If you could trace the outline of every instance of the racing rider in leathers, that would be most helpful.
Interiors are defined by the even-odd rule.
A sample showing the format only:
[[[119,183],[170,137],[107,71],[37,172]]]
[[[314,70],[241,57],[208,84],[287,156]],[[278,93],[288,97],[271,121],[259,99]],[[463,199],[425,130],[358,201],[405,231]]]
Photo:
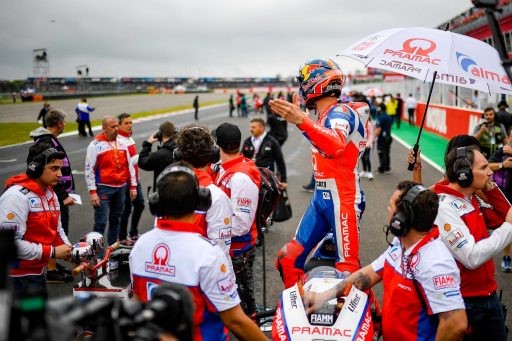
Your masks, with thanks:
[[[367,104],[358,102],[340,103],[338,99],[345,81],[345,76],[336,63],[329,59],[315,59],[307,62],[301,67],[298,79],[300,96],[309,110],[318,116],[316,122],[299,108],[299,97],[295,94],[293,104],[283,100],[270,100],[271,109],[289,122],[295,124],[312,145],[312,159],[314,175],[316,181],[315,192],[309,206],[303,216],[294,238],[280,250],[276,263],[286,288],[294,285],[302,274],[306,257],[317,243],[331,230],[335,233],[337,248],[337,259],[336,268],[341,271],[351,273],[360,268],[359,254],[359,222],[365,207],[364,195],[360,187],[357,168],[359,160],[365,149],[367,141],[367,123],[370,109]]]

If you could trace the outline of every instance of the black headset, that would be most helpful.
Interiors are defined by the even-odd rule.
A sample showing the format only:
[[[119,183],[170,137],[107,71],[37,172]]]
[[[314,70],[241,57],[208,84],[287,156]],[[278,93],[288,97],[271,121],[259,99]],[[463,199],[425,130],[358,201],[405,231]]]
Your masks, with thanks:
[[[213,164],[217,163],[220,159],[220,148],[216,143],[215,139],[210,134],[212,141],[212,149],[209,162]],[[181,150],[177,147],[173,150],[173,159],[176,163],[176,161],[181,161],[182,159],[182,154]],[[204,128],[199,126],[193,126],[185,129],[202,129],[206,131],[208,131]]]
[[[468,148],[466,147],[458,147],[457,150],[456,159],[454,165],[454,170],[456,178],[456,181],[461,187],[466,188],[471,185],[473,180],[472,165],[471,161],[467,158]]]
[[[194,172],[190,168],[182,166],[173,166],[171,165],[164,169],[158,177],[156,183],[157,183],[167,175],[171,173],[178,172],[187,174],[193,178],[196,184],[196,188],[198,193],[198,199],[197,204],[195,210],[205,212],[211,207],[212,201],[211,193],[209,189],[205,187],[200,186],[197,178]],[[163,216],[164,209],[161,205],[160,198],[158,190],[148,194],[148,201],[151,214],[157,216]]]
[[[53,154],[60,153],[54,148],[48,148],[38,155],[33,158],[31,162],[29,162],[27,166],[26,173],[30,178],[34,179],[38,178],[42,175],[44,168],[47,163],[48,157]]]
[[[419,194],[427,190],[427,188],[421,185],[416,185],[409,189],[401,202],[397,204],[397,209],[395,213],[392,217],[388,226],[389,231],[394,235],[398,237],[404,236],[411,227],[412,222],[414,218],[414,214],[412,210],[412,206],[415,200]]]

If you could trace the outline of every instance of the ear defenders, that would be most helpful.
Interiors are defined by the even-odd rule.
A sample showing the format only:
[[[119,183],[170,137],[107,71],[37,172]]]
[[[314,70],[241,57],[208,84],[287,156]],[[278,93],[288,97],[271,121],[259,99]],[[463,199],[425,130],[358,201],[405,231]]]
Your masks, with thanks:
[[[454,171],[456,176],[456,180],[459,185],[464,188],[468,187],[472,184],[473,180],[472,165],[467,157],[468,147],[458,147],[457,150],[457,156],[456,160],[454,164]]]
[[[205,212],[211,207],[212,199],[210,190],[208,188],[200,186],[199,185],[197,178],[195,174],[190,168],[182,166],[170,166],[165,168],[158,177],[156,183],[157,183],[167,175],[171,173],[176,172],[184,173],[192,177],[196,183],[196,187],[198,195],[198,199],[196,207],[196,211],[200,211]],[[163,211],[160,200],[158,190],[149,194],[148,195],[148,201],[151,214],[157,216],[163,216]]]
[[[49,148],[45,150],[40,154],[34,157],[32,161],[28,163],[26,171],[26,173],[30,178],[34,179],[38,178],[42,175],[44,168],[47,163],[47,160],[49,156],[59,152],[54,148]]]
[[[412,222],[414,215],[412,209],[412,205],[418,195],[422,192],[428,189],[421,185],[416,185],[408,190],[402,201],[397,205],[397,210],[391,219],[389,225],[389,231],[397,237],[403,236],[408,232],[411,227]]]

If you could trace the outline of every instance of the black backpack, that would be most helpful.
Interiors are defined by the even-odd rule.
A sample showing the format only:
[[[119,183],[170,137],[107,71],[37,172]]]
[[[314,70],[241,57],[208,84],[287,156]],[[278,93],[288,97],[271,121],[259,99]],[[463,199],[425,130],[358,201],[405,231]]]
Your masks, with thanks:
[[[271,217],[281,197],[282,193],[279,181],[273,172],[266,168],[262,167],[257,167],[260,174],[260,187],[258,197],[258,206],[256,216],[256,223],[258,230],[259,239],[263,238],[263,228],[267,228],[271,223]]]

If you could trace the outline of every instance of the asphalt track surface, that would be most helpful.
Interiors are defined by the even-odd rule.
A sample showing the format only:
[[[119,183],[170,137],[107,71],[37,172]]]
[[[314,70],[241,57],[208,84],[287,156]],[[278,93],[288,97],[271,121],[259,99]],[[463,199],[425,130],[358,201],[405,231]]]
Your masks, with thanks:
[[[265,267],[263,267],[261,248],[259,248],[254,269],[257,303],[263,303],[263,271],[266,270],[266,305],[271,308],[275,306],[283,287],[278,273],[274,267],[275,257],[278,251],[293,235],[302,215],[313,194],[300,191],[301,186],[309,181],[311,174],[310,148],[309,144],[293,125],[288,125],[289,137],[283,147],[288,173],[288,192],[293,208],[293,216],[289,221],[274,224],[266,234],[266,248]],[[368,264],[387,248],[387,244],[382,229],[388,218],[387,209],[389,197],[400,180],[410,179],[411,173],[407,171],[406,160],[408,149],[394,140],[391,149],[391,158],[392,172],[382,175],[374,172],[375,177],[373,181],[362,179],[361,184],[366,196],[366,210],[361,221],[360,240],[360,255],[362,266]],[[66,150],[75,171],[76,192],[81,195],[84,204],[72,206],[70,210],[70,233],[69,238],[72,243],[77,241],[86,233],[92,230],[93,220],[93,210],[89,203],[83,172],[86,149],[90,139],[78,137],[76,132],[69,136],[59,138]],[[125,97],[104,98],[105,102],[101,106],[100,114],[107,113],[116,115],[122,112],[134,112],[152,108],[156,109],[178,105],[168,96],[129,96],[130,100]],[[163,120],[170,120],[180,128],[193,121],[193,110],[186,111],[134,121],[134,135],[139,151],[143,140],[153,133]],[[218,105],[207,108],[201,108],[199,112],[199,123],[213,129],[226,120],[240,126],[243,138],[249,137],[249,119],[260,114],[251,114],[248,119],[235,117],[229,119],[226,94],[226,105]],[[24,171],[26,166],[25,161],[29,144],[0,148],[0,179],[2,183],[10,176]],[[512,308],[511,290],[509,284],[511,274],[504,274],[499,269],[499,254],[496,258],[496,277],[504,292],[504,302]],[[50,297],[59,297],[72,294],[72,284],[49,284]],[[423,165],[423,180],[428,186],[441,178],[440,172],[428,164]],[[139,227],[140,234],[152,228],[153,220],[146,205]],[[30,103],[16,105],[16,117],[34,116],[34,105]],[[141,171],[141,180],[143,191],[153,184],[152,173]],[[381,299],[382,287],[379,283],[375,289],[377,296]],[[372,159],[374,170],[378,165],[377,156],[375,152]],[[0,113],[6,113],[4,106],[0,106]],[[507,319],[507,325],[511,325],[510,313]],[[66,107],[59,103],[55,103],[55,107]],[[93,106],[98,99],[89,100]],[[73,114],[72,108],[66,111]]]

